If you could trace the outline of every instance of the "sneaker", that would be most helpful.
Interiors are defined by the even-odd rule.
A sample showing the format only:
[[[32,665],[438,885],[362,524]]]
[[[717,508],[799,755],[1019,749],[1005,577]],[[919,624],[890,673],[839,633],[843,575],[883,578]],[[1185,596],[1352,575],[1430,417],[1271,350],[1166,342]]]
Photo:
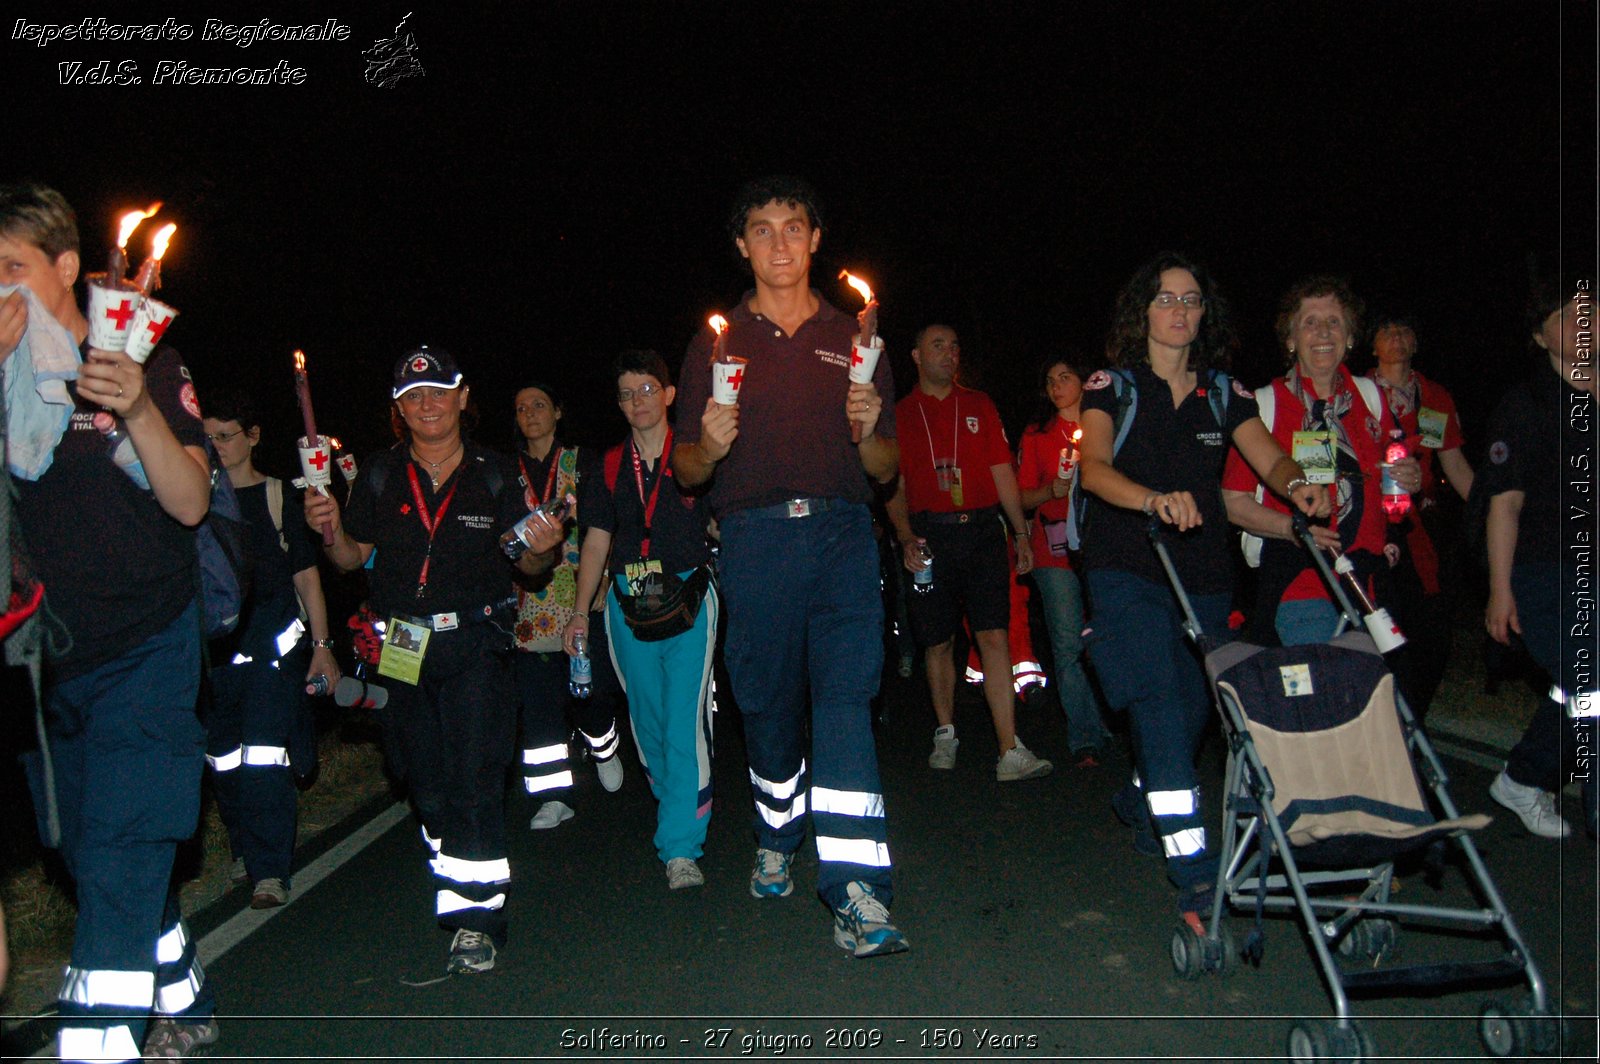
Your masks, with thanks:
[[[1023,745],[1019,737],[1014,747],[999,758],[996,765],[996,779],[1001,782],[1018,781],[1038,778],[1048,775],[1053,769],[1053,765],[1050,761],[1038,758]]]
[[[447,967],[448,972],[454,974],[467,974],[489,971],[495,966],[496,948],[487,934],[459,927],[453,936]]]
[[[251,909],[269,909],[285,904],[288,891],[281,878],[274,877],[261,879],[255,884],[251,901]]]
[[[530,821],[530,830],[545,830],[552,829],[575,816],[575,811],[559,800],[544,802]]]
[[[1566,838],[1570,833],[1570,827],[1555,807],[1555,795],[1536,787],[1519,784],[1502,771],[1491,784],[1488,794],[1498,803],[1515,813],[1529,832],[1537,836],[1547,838]]]
[[[684,857],[670,859],[666,864],[666,873],[669,889],[675,890],[703,886],[705,881],[704,875],[694,859]]]
[[[863,882],[853,881],[847,885],[847,901],[835,911],[833,938],[836,944],[852,952],[856,958],[863,958],[904,952],[910,948],[905,937],[891,922],[887,907],[876,897],[871,886]]]
[[[1163,849],[1156,836],[1142,788],[1130,781],[1113,794],[1112,803],[1113,812],[1120,821],[1133,829],[1133,847],[1136,852],[1145,856],[1163,857]]]
[[[794,855],[759,847],[750,881],[750,893],[757,898],[777,898],[789,896],[793,889],[793,882],[789,871]]]
[[[596,763],[597,774],[602,787],[608,792],[615,792],[621,787],[624,777],[624,769],[619,755],[615,755]]]
[[[180,1059],[199,1056],[202,1049],[217,1042],[220,1036],[219,1026],[215,1018],[197,1022],[186,1022],[170,1017],[155,1017],[150,1025],[143,1049],[143,1059],[147,1061],[171,1059]]]
[[[235,884],[241,884],[248,881],[249,875],[242,857],[234,858],[230,871],[230,881]]]
[[[933,750],[928,759],[929,766],[934,769],[943,770],[953,769],[955,763],[958,743],[953,725],[947,725],[935,729]]]

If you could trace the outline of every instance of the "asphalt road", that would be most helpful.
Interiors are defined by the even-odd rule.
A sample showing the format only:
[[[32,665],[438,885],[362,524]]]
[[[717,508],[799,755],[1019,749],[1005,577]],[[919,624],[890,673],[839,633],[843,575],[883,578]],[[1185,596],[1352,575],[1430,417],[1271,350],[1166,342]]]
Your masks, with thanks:
[[[959,698],[960,759],[953,773],[926,768],[932,722],[918,681],[888,680],[880,749],[897,892],[892,913],[913,944],[909,954],[858,962],[831,943],[829,915],[814,894],[815,851],[804,850],[791,898],[757,901],[746,892],[753,847],[743,746],[737,721],[718,716],[715,808],[700,889],[670,892],[652,849],[653,804],[629,742],[623,744],[630,774],[618,794],[602,792],[590,766],[579,769],[575,819],[548,833],[525,829],[533,804],[519,794],[508,802],[512,842],[511,938],[492,973],[441,979],[449,937],[434,925],[422,845],[411,817],[404,817],[207,967],[223,1000],[221,1055],[238,1059],[670,1059],[708,1056],[856,1060],[880,1058],[1281,1059],[1291,1020],[1331,1014],[1331,1004],[1298,923],[1269,916],[1263,964],[1188,983],[1175,976],[1169,956],[1175,897],[1156,860],[1135,854],[1107,803],[1128,770],[1123,756],[1089,771],[1062,766],[1045,780],[996,784],[994,739],[974,689]],[[1550,985],[1551,1000],[1570,1015],[1568,1055],[1595,1058],[1596,932],[1595,845],[1582,834],[1559,844],[1533,838],[1502,814],[1477,840]],[[1490,991],[1363,1000],[1354,1005],[1384,1058],[1430,1061],[1481,1056],[1477,1016]],[[1490,956],[1495,946],[1466,934],[1418,928],[1405,932],[1399,963]],[[1036,753],[1064,758],[1065,726],[1054,706],[1020,713],[1019,729]],[[1486,798],[1489,770],[1452,759],[1453,793],[1462,810],[1503,813]],[[1419,873],[1403,878],[1404,900],[1463,905],[1469,896],[1459,871],[1449,868],[1437,889]],[[1221,780],[1223,743],[1213,734],[1202,757],[1208,779]],[[229,899],[195,922],[202,935],[228,915]],[[1241,940],[1250,923],[1242,914],[1232,923]]]

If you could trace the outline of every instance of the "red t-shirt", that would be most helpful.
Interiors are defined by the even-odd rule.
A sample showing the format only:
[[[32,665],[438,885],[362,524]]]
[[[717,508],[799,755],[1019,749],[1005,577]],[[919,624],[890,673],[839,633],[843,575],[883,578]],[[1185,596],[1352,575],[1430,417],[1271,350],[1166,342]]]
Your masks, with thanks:
[[[1024,431],[1019,445],[1017,475],[1020,488],[1025,491],[1036,489],[1050,483],[1057,478],[1062,448],[1078,446],[1072,438],[1079,424],[1057,416],[1043,431],[1031,424]],[[1037,509],[1031,537],[1035,567],[1071,568],[1068,556],[1051,552],[1045,524],[1065,521],[1068,510],[1068,498],[1047,498]]]
[[[1363,475],[1358,484],[1362,494],[1362,510],[1354,541],[1342,544],[1345,550],[1364,550],[1381,555],[1387,539],[1387,516],[1382,509],[1382,493],[1378,466],[1383,460],[1383,444],[1395,422],[1386,405],[1380,402],[1378,411],[1371,411],[1349,371],[1342,365],[1339,370],[1344,386],[1356,395],[1342,422]],[[1289,390],[1282,376],[1271,383],[1275,403],[1271,434],[1286,453],[1292,453],[1293,434],[1302,428],[1305,406]],[[1229,453],[1221,484],[1224,490],[1254,492],[1261,480],[1235,448]],[[1330,597],[1321,576],[1308,560],[1307,567],[1290,585],[1282,597],[1282,601]],[[1263,505],[1278,513],[1289,513],[1288,505],[1269,490],[1263,493]],[[1317,398],[1310,378],[1301,378],[1309,397]]]
[[[899,462],[909,511],[948,513],[992,507],[999,501],[991,467],[1011,464],[1011,451],[997,411],[988,395],[956,384],[944,399],[938,399],[916,388],[896,405],[895,416],[900,446]],[[939,467],[949,466],[949,488],[941,488]]]

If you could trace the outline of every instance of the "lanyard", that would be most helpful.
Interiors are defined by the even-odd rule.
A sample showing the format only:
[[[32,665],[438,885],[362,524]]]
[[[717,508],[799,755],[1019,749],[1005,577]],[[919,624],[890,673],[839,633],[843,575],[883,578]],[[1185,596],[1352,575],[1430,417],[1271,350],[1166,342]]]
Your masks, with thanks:
[[[423,596],[428,579],[433,542],[438,528],[442,522],[460,482],[457,479],[440,503],[437,514],[430,514],[427,508],[414,464],[408,464],[407,471],[414,502],[416,506],[419,519],[428,535],[428,546],[419,574],[416,594],[419,599]]]
[[[657,463],[657,476],[647,501],[645,497],[643,481],[643,466],[636,439],[629,442],[633,470],[640,500],[644,510],[644,525],[641,546],[641,559],[648,559],[651,539],[652,521],[658,499],[661,483],[668,474],[666,464],[669,458],[672,441],[672,430],[668,428],[661,455]]]
[[[959,412],[959,395],[954,396],[954,412],[952,434],[952,449],[951,468],[959,467],[958,457],[960,417]],[[930,464],[937,474],[937,463],[931,433],[931,428],[923,402],[919,399],[917,406],[918,410],[922,417],[930,449]]]
[[[534,496],[534,506],[529,507],[530,511],[550,498],[556,480],[561,452],[561,448],[552,448],[550,459],[550,466],[543,494]],[[534,481],[525,463],[523,454],[519,453],[518,460],[525,480],[531,493]]]

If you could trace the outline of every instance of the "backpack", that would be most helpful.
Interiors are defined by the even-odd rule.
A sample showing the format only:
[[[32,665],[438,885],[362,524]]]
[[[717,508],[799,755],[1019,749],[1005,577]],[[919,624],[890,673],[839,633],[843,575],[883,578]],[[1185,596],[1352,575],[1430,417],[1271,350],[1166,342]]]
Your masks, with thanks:
[[[1113,459],[1119,453],[1131,429],[1138,401],[1133,370],[1113,366],[1107,370],[1117,403],[1113,416]],[[1067,543],[1070,550],[1081,549],[1087,502],[1080,480],[1081,461],[1073,468],[1068,496]],[[1204,383],[1208,404],[1219,427],[1225,427],[1227,406],[1233,383],[1228,374],[1218,370],[1209,370]]]
[[[207,641],[226,635],[237,629],[250,586],[250,567],[246,536],[246,527],[237,495],[210,441],[205,446],[210,466],[210,509],[196,531],[196,545],[199,574],[200,606],[202,632]]]
[[[1275,418],[1275,384],[1270,382],[1255,392],[1260,417],[1270,434],[1273,430]],[[1367,377],[1353,377],[1368,411],[1381,421],[1384,404],[1376,384]],[[1250,568],[1259,568],[1264,539],[1252,533],[1240,531],[1241,552],[1246,563]],[[1253,497],[1258,504],[1265,501],[1265,485],[1258,481]]]

